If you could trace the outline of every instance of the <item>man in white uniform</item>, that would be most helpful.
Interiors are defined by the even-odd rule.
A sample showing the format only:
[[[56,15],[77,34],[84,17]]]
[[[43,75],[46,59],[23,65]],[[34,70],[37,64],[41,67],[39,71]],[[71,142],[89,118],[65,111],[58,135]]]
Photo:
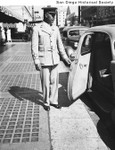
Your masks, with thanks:
[[[50,8],[45,14],[44,21],[41,23],[35,26],[34,26],[33,30],[32,39],[32,44],[31,51],[32,49],[32,54],[36,68],[40,73],[41,80],[43,93],[44,107],[45,110],[50,110],[50,105],[55,107],[56,108],[61,108],[61,107],[58,103],[58,86],[59,80],[58,65],[60,61],[60,57],[68,64],[72,63],[66,54],[66,53],[63,45],[58,27],[53,24],[55,17],[55,11],[52,11]]]

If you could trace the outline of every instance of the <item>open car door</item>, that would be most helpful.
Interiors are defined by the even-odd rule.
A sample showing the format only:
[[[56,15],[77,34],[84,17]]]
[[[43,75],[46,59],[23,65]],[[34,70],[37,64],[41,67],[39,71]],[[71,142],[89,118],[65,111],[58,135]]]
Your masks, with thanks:
[[[68,78],[68,84],[67,91],[68,97],[70,101],[76,100],[80,95],[84,93],[87,87],[87,83],[88,75],[89,66],[91,51],[91,47],[92,43],[93,33],[85,33],[81,38],[79,43],[77,51],[76,58],[72,63],[70,67],[70,70]]]

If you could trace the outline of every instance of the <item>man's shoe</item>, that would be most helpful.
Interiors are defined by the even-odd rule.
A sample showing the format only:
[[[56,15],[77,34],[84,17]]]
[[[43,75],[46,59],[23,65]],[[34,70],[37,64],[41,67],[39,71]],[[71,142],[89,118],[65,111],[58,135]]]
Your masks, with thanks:
[[[44,103],[44,108],[47,112],[48,111],[50,110],[50,106],[45,104]]]
[[[58,109],[61,109],[61,106],[58,104],[53,104],[51,103],[50,105]]]

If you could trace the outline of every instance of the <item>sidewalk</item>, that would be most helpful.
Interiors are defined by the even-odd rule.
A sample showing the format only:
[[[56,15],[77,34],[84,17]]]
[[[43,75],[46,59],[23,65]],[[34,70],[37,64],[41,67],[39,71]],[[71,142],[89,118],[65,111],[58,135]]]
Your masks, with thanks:
[[[53,150],[103,150],[107,150],[107,148],[100,138],[98,134],[95,126],[92,121],[83,104],[80,99],[72,104],[68,101],[66,94],[66,89],[65,85],[67,84],[65,79],[67,70],[64,67],[62,63],[60,66],[60,72],[59,95],[59,103],[63,106],[61,110],[56,109],[52,107],[49,113],[45,111],[42,106],[42,99],[41,86],[38,73],[35,69],[31,56],[30,43],[23,43],[13,43],[8,50],[0,55],[0,117],[0,150]]]

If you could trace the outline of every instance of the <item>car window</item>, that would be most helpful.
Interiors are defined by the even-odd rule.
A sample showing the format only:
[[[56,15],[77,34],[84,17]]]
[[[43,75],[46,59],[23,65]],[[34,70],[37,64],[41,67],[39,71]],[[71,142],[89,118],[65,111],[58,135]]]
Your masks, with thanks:
[[[79,30],[73,30],[69,31],[69,36],[75,36],[79,35]]]
[[[103,42],[105,35],[104,33],[98,32],[100,33],[96,33],[95,36],[95,43],[99,42]]]
[[[89,53],[91,49],[91,45],[92,41],[91,43],[92,39],[92,35],[86,35],[83,41],[83,43],[81,49],[81,55],[83,55]]]
[[[95,33],[94,43],[94,47],[97,48],[106,47],[110,47],[111,49],[110,39],[109,35],[105,33],[100,32],[96,32],[98,33]]]

